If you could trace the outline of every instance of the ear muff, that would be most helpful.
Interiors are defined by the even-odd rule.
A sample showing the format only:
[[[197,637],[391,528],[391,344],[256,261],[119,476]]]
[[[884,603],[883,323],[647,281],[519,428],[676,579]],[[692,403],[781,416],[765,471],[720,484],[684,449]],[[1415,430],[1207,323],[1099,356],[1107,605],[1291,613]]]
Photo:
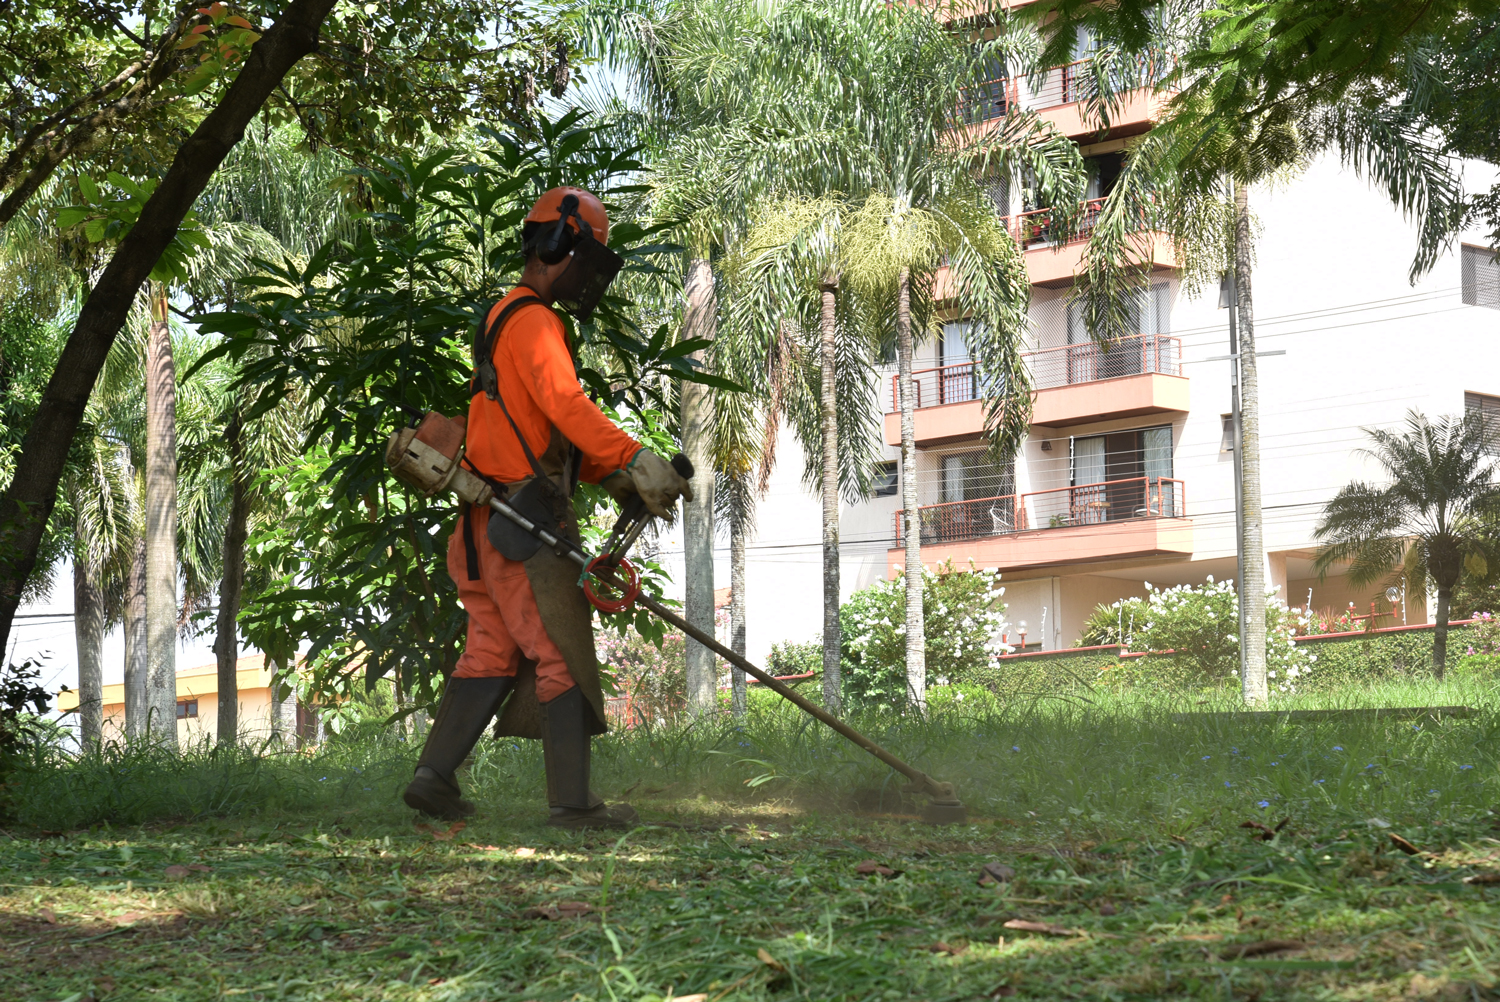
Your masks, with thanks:
[[[592,238],[593,234],[592,228],[579,212],[578,197],[569,193],[561,200],[558,219],[554,222],[529,221],[523,225],[523,249],[529,253],[533,253],[546,264],[553,265],[562,261],[574,249],[585,234]],[[576,227],[568,227],[569,218],[576,220]]]

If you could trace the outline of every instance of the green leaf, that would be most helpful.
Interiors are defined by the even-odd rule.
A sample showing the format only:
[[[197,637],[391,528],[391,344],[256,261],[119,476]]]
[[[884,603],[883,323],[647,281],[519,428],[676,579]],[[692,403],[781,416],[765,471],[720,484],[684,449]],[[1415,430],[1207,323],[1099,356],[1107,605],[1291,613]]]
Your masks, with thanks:
[[[88,221],[85,227],[85,236],[88,241],[92,243],[96,243],[103,239],[106,225],[106,220],[102,217],[94,217]]]
[[[97,184],[87,175],[79,175],[78,181],[80,189],[83,194],[85,201],[93,203],[100,201],[100,193]]]

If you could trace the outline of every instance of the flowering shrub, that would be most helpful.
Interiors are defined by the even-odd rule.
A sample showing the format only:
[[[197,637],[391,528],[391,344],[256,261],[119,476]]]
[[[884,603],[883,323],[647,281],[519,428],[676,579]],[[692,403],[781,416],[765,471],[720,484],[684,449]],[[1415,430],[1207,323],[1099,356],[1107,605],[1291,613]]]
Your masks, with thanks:
[[[1204,585],[1158,589],[1147,583],[1148,596],[1100,607],[1089,622],[1097,635],[1108,635],[1112,628],[1120,639],[1102,642],[1117,642],[1130,649],[1162,654],[1171,651],[1173,666],[1197,683],[1225,679],[1238,674],[1238,598],[1231,581],[1215,582],[1211,576]],[[1306,628],[1305,617],[1288,609],[1277,595],[1277,589],[1267,590],[1267,672],[1272,688],[1282,692],[1294,692],[1296,681],[1310,671],[1316,656],[1296,647],[1295,633]],[[1130,633],[1131,618],[1137,625]],[[1122,622],[1126,632],[1119,634]]]
[[[958,571],[949,560],[935,571],[924,569],[923,580],[926,666],[929,683],[948,678],[956,682],[985,671],[995,653],[1005,649],[997,642],[1006,619],[998,573],[973,569]],[[905,663],[905,581],[901,576],[875,584],[854,594],[840,609],[845,697],[855,704],[899,710],[907,706],[908,696]]]
[[[1473,622],[1469,631],[1466,655],[1491,655],[1500,654],[1500,619],[1487,612],[1472,613]]]
[[[627,696],[632,715],[654,721],[669,719],[677,714],[685,704],[686,688],[685,637],[676,630],[665,634],[658,645],[634,632],[622,634],[608,629],[596,632],[596,647],[606,688],[612,686],[617,694]]]

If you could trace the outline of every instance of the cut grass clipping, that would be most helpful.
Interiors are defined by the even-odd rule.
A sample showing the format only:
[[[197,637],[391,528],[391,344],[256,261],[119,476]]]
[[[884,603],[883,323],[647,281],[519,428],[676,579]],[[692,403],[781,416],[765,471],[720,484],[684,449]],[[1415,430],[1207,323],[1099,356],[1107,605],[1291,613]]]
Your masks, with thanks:
[[[631,832],[583,835],[544,829],[539,754],[529,743],[485,741],[464,777],[482,813],[464,825],[420,822],[396,800],[416,749],[393,741],[329,747],[313,755],[111,753],[23,770],[11,795],[19,820],[0,840],[0,998],[52,1002],[87,999],[495,1000],[976,999],[1500,999],[1500,857],[1494,692],[1470,683],[1361,692],[1363,702],[1475,706],[1476,717],[1418,721],[1357,717],[1284,724],[1168,716],[1213,706],[1114,697],[1098,704],[964,702],[925,721],[859,720],[920,766],[955,778],[978,820],[962,827],[930,828],[909,822],[899,782],[798,718],[769,709],[743,723],[630,732],[599,742],[598,786],[607,797],[628,793],[649,824]]]

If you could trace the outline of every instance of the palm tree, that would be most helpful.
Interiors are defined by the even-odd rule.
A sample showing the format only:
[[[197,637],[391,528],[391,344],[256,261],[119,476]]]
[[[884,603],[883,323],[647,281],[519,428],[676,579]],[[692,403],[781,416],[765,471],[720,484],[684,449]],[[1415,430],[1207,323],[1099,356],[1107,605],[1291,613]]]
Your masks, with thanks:
[[[787,232],[797,253],[822,262],[814,280],[821,310],[820,337],[825,579],[825,686],[837,672],[837,443],[841,440],[832,391],[838,380],[835,328],[840,298],[858,298],[853,313],[875,319],[878,344],[888,344],[893,320],[902,403],[905,528],[907,547],[907,665],[913,705],[925,705],[925,657],[910,369],[916,330],[932,330],[942,309],[968,317],[979,382],[994,389],[986,416],[991,448],[1008,458],[1028,430],[1030,381],[1020,359],[1030,289],[1021,255],[999,218],[1006,210],[987,197],[976,179],[1030,172],[1058,206],[1078,204],[1086,181],[1076,146],[1034,115],[1014,115],[997,130],[970,128],[955,120],[964,82],[982,78],[990,67],[1020,53],[1026,39],[1009,30],[977,43],[961,42],[927,11],[857,0],[837,4],[788,4],[762,28],[763,48],[734,35],[712,59],[700,53],[691,65],[723,67],[738,53],[747,64],[740,87],[758,96],[744,102],[744,123],[727,131],[747,189],[765,191],[772,201],[765,217],[746,241],[757,244],[792,217],[806,220]],[[789,291],[772,285],[766,290],[778,297]],[[789,76],[806,86],[786,88]],[[761,254],[761,275],[772,261]],[[799,267],[783,254],[780,266]]]
[[[1500,511],[1500,485],[1495,484],[1495,461],[1487,450],[1482,424],[1473,417],[1430,419],[1411,410],[1402,432],[1366,428],[1374,447],[1360,451],[1380,465],[1390,482],[1383,486],[1362,482],[1350,483],[1329,501],[1314,535],[1323,544],[1313,566],[1322,575],[1346,560],[1348,581],[1361,588],[1388,579],[1404,581],[1410,593],[1422,595],[1429,577],[1437,592],[1432,670],[1439,681],[1444,677],[1452,593],[1468,562],[1483,561],[1488,550],[1489,531]]]

